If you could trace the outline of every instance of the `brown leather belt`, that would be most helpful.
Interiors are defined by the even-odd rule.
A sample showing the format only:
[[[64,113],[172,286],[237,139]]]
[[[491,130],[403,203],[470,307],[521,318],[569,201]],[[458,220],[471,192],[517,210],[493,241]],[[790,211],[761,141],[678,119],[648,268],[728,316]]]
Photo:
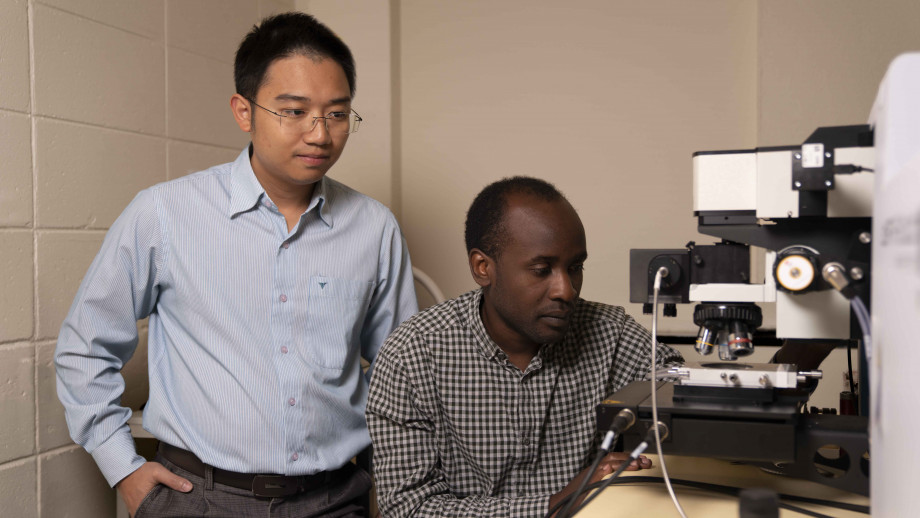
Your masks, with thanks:
[[[245,490],[251,490],[254,496],[270,498],[288,496],[303,492],[311,491],[322,488],[339,475],[348,466],[332,471],[326,471],[310,475],[298,476],[289,476],[273,474],[255,474],[239,473],[208,466],[192,453],[186,450],[172,446],[161,441],[158,450],[161,456],[173,464],[204,479],[206,468],[213,468],[213,482]]]

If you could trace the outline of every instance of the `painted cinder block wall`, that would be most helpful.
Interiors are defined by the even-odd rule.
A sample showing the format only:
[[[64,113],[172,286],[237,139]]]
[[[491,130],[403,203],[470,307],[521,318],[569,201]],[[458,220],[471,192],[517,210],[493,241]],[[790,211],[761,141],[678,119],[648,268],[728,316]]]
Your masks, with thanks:
[[[106,484],[89,455],[71,442],[56,394],[52,357],[58,331],[78,286],[111,223],[139,190],[155,183],[233,159],[249,140],[234,124],[227,104],[233,92],[232,59],[241,36],[264,15],[293,9],[293,0],[3,0],[0,4],[0,516],[15,518],[44,517],[102,518],[115,515],[115,494]],[[141,348],[126,368],[129,382],[124,401],[135,408],[146,399],[146,364],[142,323]]]

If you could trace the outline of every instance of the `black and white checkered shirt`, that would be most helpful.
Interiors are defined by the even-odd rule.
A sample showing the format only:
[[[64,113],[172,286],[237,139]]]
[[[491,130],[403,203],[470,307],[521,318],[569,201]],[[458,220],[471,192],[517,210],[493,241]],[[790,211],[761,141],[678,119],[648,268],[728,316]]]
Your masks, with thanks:
[[[488,336],[479,314],[481,291],[477,290],[419,313],[401,325],[388,339],[376,360],[367,407],[367,419],[373,443],[378,502],[384,518],[421,517],[542,516],[548,509],[549,497],[560,490],[589,463],[599,441],[595,423],[595,406],[611,393],[633,380],[648,378],[651,335],[619,307],[578,299],[569,331],[562,342],[545,346],[522,373]],[[680,354],[664,344],[658,347],[660,365],[682,361]]]

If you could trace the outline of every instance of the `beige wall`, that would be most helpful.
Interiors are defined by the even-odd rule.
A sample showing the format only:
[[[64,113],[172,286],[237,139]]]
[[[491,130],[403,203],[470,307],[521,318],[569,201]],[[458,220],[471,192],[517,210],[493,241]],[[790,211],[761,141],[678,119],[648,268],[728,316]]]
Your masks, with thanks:
[[[586,225],[589,256],[583,295],[587,298],[622,304],[626,303],[628,248],[679,247],[697,236],[691,212],[689,157],[695,149],[754,146],[756,125],[756,4],[731,0],[702,2],[666,1],[642,2],[579,1],[573,2],[493,1],[433,2],[408,0],[400,2],[402,155],[402,218],[414,261],[433,276],[450,296],[474,287],[467,269],[462,235],[465,212],[476,193],[489,182],[515,174],[535,175],[555,183],[572,201]]]
[[[89,455],[71,443],[56,394],[52,358],[56,335],[78,286],[107,229],[136,192],[152,184],[233,159],[249,140],[233,123],[228,100],[233,91],[232,58],[241,36],[264,15],[293,8],[293,1],[277,0],[40,0],[3,0],[0,6],[0,280],[0,515],[14,517],[114,517],[116,500]],[[124,401],[135,407],[146,399],[146,370],[143,346],[127,368],[129,382]]]

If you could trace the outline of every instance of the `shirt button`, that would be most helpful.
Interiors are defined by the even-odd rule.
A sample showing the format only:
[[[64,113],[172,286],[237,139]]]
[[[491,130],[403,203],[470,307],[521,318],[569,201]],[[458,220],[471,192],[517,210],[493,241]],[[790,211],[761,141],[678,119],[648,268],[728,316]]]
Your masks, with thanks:
[[[296,402],[297,401],[293,398],[290,398],[288,402],[290,404],[288,405],[294,406]]]
[[[522,444],[525,446],[531,445],[530,444],[530,440],[529,438],[525,438],[522,440]]]
[[[294,461],[298,460],[299,456],[297,452],[293,453],[291,457]]]
[[[288,249],[290,245],[289,242],[286,241],[282,243],[282,247],[285,249]]]
[[[283,303],[287,301],[288,300],[286,295],[285,294],[281,294],[279,298],[279,300]]]
[[[280,350],[283,354],[287,354],[289,351],[287,347],[286,346],[282,346],[280,349]]]

